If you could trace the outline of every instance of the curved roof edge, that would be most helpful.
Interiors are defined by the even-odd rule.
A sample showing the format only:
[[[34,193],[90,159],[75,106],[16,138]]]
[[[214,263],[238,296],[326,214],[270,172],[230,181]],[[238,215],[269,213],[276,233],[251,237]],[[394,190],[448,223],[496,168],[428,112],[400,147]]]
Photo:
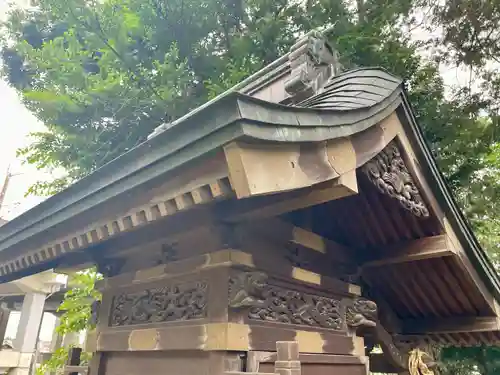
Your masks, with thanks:
[[[182,164],[182,160],[172,163],[169,159],[176,152],[191,147],[192,151],[185,162],[201,155],[195,155],[199,151],[194,145],[211,136],[214,149],[239,137],[251,137],[261,140],[291,142],[317,141],[349,135],[364,130],[383,118],[396,108],[401,100],[401,89],[400,85],[372,105],[347,110],[338,108],[331,110],[301,106],[288,106],[261,100],[236,92],[232,92],[219,98],[210,105],[186,115],[182,121],[135,147],[67,188],[2,226],[0,230],[0,259],[4,250],[30,237],[57,225],[72,217],[163,174]],[[288,128],[301,136],[278,137]],[[337,76],[341,80],[355,72],[364,72],[364,68]],[[370,71],[382,69],[369,68]]]

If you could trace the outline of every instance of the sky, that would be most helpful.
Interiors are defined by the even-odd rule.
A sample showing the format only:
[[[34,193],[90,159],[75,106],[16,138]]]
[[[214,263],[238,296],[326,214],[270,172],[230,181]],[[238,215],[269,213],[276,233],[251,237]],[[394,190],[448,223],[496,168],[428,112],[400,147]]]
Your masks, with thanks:
[[[38,180],[46,178],[46,174],[37,170],[32,166],[23,164],[20,159],[16,158],[16,150],[30,143],[29,133],[44,130],[44,126],[24,107],[15,91],[5,82],[0,79],[0,112],[1,116],[0,159],[0,180],[2,184],[4,177],[9,167],[12,175],[5,199],[0,212],[0,217],[10,220],[41,202],[44,198],[40,197],[24,196],[29,186]],[[40,336],[40,340],[47,341],[51,340],[56,318],[51,314],[44,314]],[[20,313],[12,313],[7,326],[6,337],[15,337],[20,317]]]
[[[0,184],[2,184],[8,169],[13,175],[3,204],[0,210],[0,217],[5,219],[10,220],[41,202],[45,198],[37,197],[24,197],[25,193],[30,185],[42,178],[46,178],[45,174],[38,171],[32,166],[24,165],[16,156],[16,150],[30,143],[29,132],[43,131],[44,127],[22,104],[16,92],[4,81],[0,79],[0,112],[1,118],[0,127],[1,131],[0,142]],[[40,335],[40,339],[44,341],[50,341],[55,323],[55,317],[51,314],[44,314]],[[14,312],[10,315],[5,337],[15,338],[19,321],[20,313]],[[8,9],[8,1],[0,0],[0,20],[3,20]],[[17,0],[18,4],[26,0]]]
[[[21,147],[28,145],[30,141],[28,134],[32,132],[43,131],[44,127],[23,105],[15,91],[9,87],[5,81],[0,80],[0,114],[1,118],[0,127],[1,131],[0,142],[0,186],[3,182],[9,166],[13,176],[2,207],[0,210],[0,217],[9,220],[15,217],[39,203],[44,199],[40,197],[24,197],[28,187],[38,180],[44,178],[44,173],[37,171],[33,166],[22,165],[22,162],[16,158],[16,150]],[[6,14],[12,1],[10,0],[0,0],[0,21],[5,20]],[[25,6],[28,4],[29,0],[14,0],[18,5]]]
[[[23,105],[19,99],[15,91],[8,86],[5,82],[0,80],[0,107],[1,121],[0,126],[1,130],[0,145],[0,180],[2,183],[9,168],[12,175],[2,209],[0,211],[0,217],[10,220],[25,211],[39,203],[44,199],[40,197],[26,197],[24,196],[29,186],[36,181],[47,176],[42,172],[38,171],[32,166],[24,165],[19,158],[16,158],[16,150],[21,147],[28,145],[30,142],[29,132],[43,131],[44,127]]]

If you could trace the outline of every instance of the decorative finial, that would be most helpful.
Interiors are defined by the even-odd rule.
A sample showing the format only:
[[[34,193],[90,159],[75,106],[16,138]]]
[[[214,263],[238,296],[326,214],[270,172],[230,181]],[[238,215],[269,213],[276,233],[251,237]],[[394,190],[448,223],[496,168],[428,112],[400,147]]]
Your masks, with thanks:
[[[292,46],[289,55],[290,68],[291,68],[290,78],[285,83],[285,90],[291,96],[293,104],[299,102],[317,93],[330,78],[340,72],[340,66],[337,52],[326,40],[323,34],[317,30],[313,30],[298,40],[298,42]]]

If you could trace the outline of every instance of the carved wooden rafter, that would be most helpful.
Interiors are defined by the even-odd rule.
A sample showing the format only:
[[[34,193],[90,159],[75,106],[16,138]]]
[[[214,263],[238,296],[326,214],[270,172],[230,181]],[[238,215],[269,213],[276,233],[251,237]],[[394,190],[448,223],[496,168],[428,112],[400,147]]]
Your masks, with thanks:
[[[383,352],[383,361],[376,361],[378,365],[388,366],[389,371],[373,368],[372,372],[401,372],[408,375],[411,352],[418,348],[422,354],[420,358],[425,366],[430,369],[436,368],[436,364],[433,358],[437,358],[438,356],[435,351],[428,347],[423,347],[421,342],[409,341],[403,341],[401,336],[388,332],[385,327],[391,327],[391,332],[401,332],[402,327],[401,323],[394,313],[381,296],[364,284],[363,289],[372,298],[376,299],[379,309],[380,315],[375,319],[376,325],[366,335],[365,343],[372,348],[377,345],[380,346]],[[367,355],[371,354],[371,349],[367,351]]]
[[[398,200],[401,205],[406,209],[410,211],[418,217],[429,217],[429,211],[426,204],[423,200],[419,191],[408,169],[396,142],[392,141],[377,155],[363,166],[362,170],[373,184],[377,187],[380,192]]]
[[[232,309],[245,310],[249,319],[311,326],[338,330],[347,329],[354,331],[358,331],[362,334],[370,336],[374,345],[380,345],[387,361],[392,367],[404,372],[408,371],[412,362],[412,357],[419,367],[431,368],[436,365],[431,356],[422,351],[415,352],[414,345],[407,347],[395,342],[392,335],[385,330],[377,317],[378,313],[377,305],[372,301],[361,297],[336,299],[311,295],[305,293],[289,290],[269,284],[267,274],[260,272],[242,272],[231,277],[229,283],[229,297],[228,306]],[[415,353],[420,354],[417,359]]]
[[[396,368],[400,370],[408,370],[408,355],[406,350],[401,350],[401,348],[396,345],[391,334],[385,330],[378,320],[377,324],[372,333],[374,337],[376,343],[381,347],[385,357],[389,364]]]
[[[268,276],[262,272],[240,272],[230,277],[229,283],[228,304],[229,308],[235,310],[244,310],[250,320],[255,320],[312,326],[313,327],[341,330],[348,329],[371,337],[373,343],[381,346],[387,361],[392,367],[402,371],[408,371],[412,351],[416,349],[414,344],[408,346],[394,341],[393,336],[385,330],[378,318],[378,309],[376,303],[368,299],[360,297],[350,298],[329,298],[287,289],[270,284]],[[417,359],[421,362],[417,365],[431,368],[436,365],[431,356],[419,348],[421,356]]]

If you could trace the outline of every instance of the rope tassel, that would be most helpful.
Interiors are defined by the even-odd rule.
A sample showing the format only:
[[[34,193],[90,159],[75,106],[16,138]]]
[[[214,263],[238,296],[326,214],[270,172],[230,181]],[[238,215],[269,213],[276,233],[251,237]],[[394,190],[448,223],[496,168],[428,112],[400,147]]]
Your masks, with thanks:
[[[426,365],[423,359],[425,353],[418,348],[411,351],[409,357],[409,375],[435,375],[433,371]]]

